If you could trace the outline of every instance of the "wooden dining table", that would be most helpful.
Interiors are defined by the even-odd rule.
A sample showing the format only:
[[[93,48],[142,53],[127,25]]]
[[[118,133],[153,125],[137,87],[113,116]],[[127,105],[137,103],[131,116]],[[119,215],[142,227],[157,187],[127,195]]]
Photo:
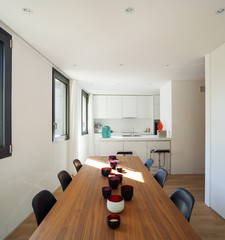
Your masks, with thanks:
[[[132,185],[134,188],[134,193],[131,201],[126,201],[124,209],[119,215],[121,219],[120,227],[113,229],[109,228],[107,224],[107,217],[110,213],[107,208],[107,199],[103,198],[102,193],[102,187],[108,186],[108,177],[101,176],[101,167],[109,166],[108,157],[101,157],[95,156],[87,159],[83,166],[63,193],[57,202],[30,238],[32,240],[52,240],[56,239],[61,240],[71,240],[92,239],[99,240],[104,239],[115,240],[127,240],[131,239],[138,240],[147,239],[174,240],[178,239],[182,240],[189,239],[194,240],[200,238],[189,223],[184,217],[141,161],[139,157],[133,156],[124,156],[118,157],[119,161],[118,165],[123,167],[123,181],[116,190],[112,189],[112,194],[121,195],[121,185]]]

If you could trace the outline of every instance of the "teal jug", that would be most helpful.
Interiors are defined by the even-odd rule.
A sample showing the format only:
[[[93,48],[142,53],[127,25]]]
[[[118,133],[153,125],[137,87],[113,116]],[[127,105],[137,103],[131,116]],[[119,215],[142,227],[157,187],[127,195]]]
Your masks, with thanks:
[[[103,127],[102,128],[102,138],[110,138],[111,136],[111,128],[109,126],[105,126]]]

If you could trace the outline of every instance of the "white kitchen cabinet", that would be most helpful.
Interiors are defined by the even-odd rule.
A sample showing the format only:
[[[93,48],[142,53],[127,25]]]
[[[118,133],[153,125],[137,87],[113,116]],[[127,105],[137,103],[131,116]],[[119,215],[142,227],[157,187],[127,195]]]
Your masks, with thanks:
[[[153,166],[152,164],[151,172],[155,173],[158,170],[159,166],[159,153],[152,153],[150,152],[154,149],[160,150],[169,149],[169,150],[171,149],[170,145],[170,141],[149,141],[147,144],[147,158],[151,158],[150,157],[154,160]],[[170,173],[170,161],[171,163],[170,157],[170,153],[165,153],[165,160],[164,157],[164,153],[160,153],[160,168],[164,168],[165,169]]]
[[[107,117],[107,113],[106,108],[107,108],[106,103],[106,96],[96,95],[94,95],[93,98],[93,117],[96,119],[101,118],[105,118]]]
[[[94,144],[95,156],[99,156],[100,154],[100,140],[101,134],[94,134]]]
[[[123,96],[123,118],[137,118],[137,96]]]
[[[138,156],[142,161],[144,164],[147,159],[146,155],[147,153],[147,142],[143,142],[131,141],[129,142],[124,142],[124,151],[132,151],[134,156]]]
[[[100,156],[103,156],[116,155],[118,151],[123,151],[123,142],[113,142],[109,141],[103,142],[100,141]]]
[[[153,102],[154,107],[154,111],[153,116],[154,114],[154,119],[160,119],[160,95],[154,95],[153,100],[154,104]]]
[[[118,119],[122,118],[122,96],[107,96],[107,108],[106,106],[107,112],[107,118],[110,119]]]
[[[152,120],[153,116],[153,96],[138,96],[138,118],[151,118]]]

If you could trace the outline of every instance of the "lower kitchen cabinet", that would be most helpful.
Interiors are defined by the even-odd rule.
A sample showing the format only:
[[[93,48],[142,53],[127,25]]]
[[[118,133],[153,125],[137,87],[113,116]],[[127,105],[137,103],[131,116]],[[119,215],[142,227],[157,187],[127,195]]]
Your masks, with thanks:
[[[132,151],[134,156],[138,156],[142,161],[144,164],[147,159],[146,157],[147,149],[147,142],[142,142],[138,141],[138,142],[131,141],[129,142],[124,142],[124,151]]]
[[[99,149],[96,144],[96,146],[99,150],[99,152],[100,156],[104,156],[115,155],[120,151],[132,151],[134,156],[139,156],[143,163],[149,158],[153,158],[154,162],[150,172],[154,174],[157,171],[159,167],[164,169],[168,171],[168,173],[170,173],[171,157],[171,153],[159,153],[151,153],[151,151],[155,149],[159,150],[163,150],[167,149],[171,150],[171,147],[170,140],[159,140],[153,141],[155,140],[130,141],[122,139],[124,140],[120,141],[108,141],[110,140],[104,141],[105,140],[99,142]],[[159,155],[160,157],[160,162],[159,159]],[[98,152],[97,150],[96,153]]]
[[[116,155],[118,151],[123,151],[123,142],[112,142],[108,141],[106,142],[100,142],[100,156],[103,156]]]

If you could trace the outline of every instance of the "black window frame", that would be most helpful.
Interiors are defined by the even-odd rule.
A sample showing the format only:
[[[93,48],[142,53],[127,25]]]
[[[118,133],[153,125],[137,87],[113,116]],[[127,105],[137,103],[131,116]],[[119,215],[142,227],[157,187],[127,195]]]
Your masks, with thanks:
[[[12,50],[11,45],[12,41],[12,37],[10,34],[0,27],[0,40],[3,44],[4,47],[2,53],[3,59],[2,57],[3,62],[1,64],[3,69],[1,77],[3,81],[2,81],[4,86],[0,86],[0,90],[3,94],[4,104],[2,105],[3,107],[2,111],[4,117],[2,125],[3,131],[3,144],[2,148],[0,145],[0,159],[8,157],[12,155],[12,150],[11,146],[12,138],[12,119],[11,121],[12,112],[11,114],[12,109],[12,105],[11,107],[12,101]]]
[[[70,86],[70,82],[68,78],[67,78],[62,74],[54,68],[52,68],[52,142],[61,142],[69,139],[69,130],[70,128],[69,123],[70,125],[69,116],[69,108],[70,90],[69,92]],[[55,79],[59,80],[60,81],[66,85],[66,134],[56,137],[55,136],[55,124],[56,126],[55,119]]]
[[[88,93],[83,90],[82,89],[81,96],[81,134],[84,135],[88,134],[88,105],[89,97]],[[83,116],[83,97],[86,97],[86,120],[85,118],[86,124],[86,129],[87,130],[83,131],[83,123],[84,121]]]

